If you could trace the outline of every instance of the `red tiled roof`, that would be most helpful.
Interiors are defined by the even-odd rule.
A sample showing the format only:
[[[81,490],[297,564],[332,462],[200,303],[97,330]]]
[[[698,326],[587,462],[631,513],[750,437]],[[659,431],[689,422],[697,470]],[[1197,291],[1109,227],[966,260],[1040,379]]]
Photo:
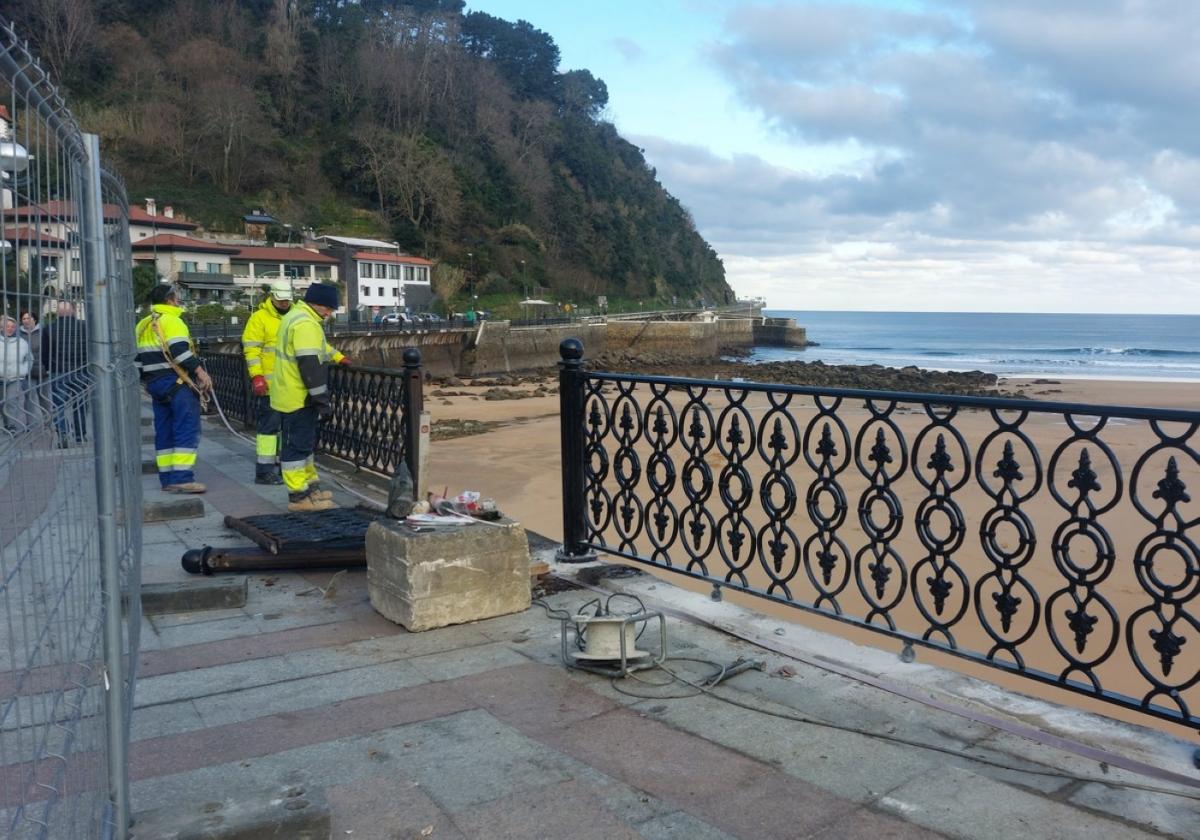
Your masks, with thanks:
[[[134,224],[149,225],[161,228],[169,228],[189,230],[197,229],[197,224],[178,218],[169,218],[161,214],[151,215],[140,207],[131,207],[129,211],[129,223]],[[115,215],[116,209],[114,205],[106,205],[105,214],[109,216],[110,210]]]
[[[136,241],[132,245],[133,251],[160,250],[189,251],[202,253],[237,254],[240,249],[236,246],[232,246],[209,240],[203,240],[172,234],[157,234],[157,235]]]
[[[400,263],[412,265],[418,265],[431,266],[435,263],[426,259],[409,255],[402,255],[364,251],[359,251],[354,254],[354,259],[364,261],[392,263]]]
[[[251,246],[239,248],[233,259],[240,260],[303,263],[330,265],[336,265],[339,261],[327,255],[303,248],[285,247]]]
[[[29,227],[16,227],[3,229],[3,239],[10,242],[17,242],[36,243],[46,245],[62,246],[66,244],[64,240]]]
[[[53,200],[36,205],[25,205],[3,210],[5,217],[20,219],[41,218],[52,222],[71,223],[76,222],[73,202],[58,200]],[[131,224],[151,225],[163,228],[193,230],[198,226],[194,223],[185,220],[156,215],[152,216],[143,209],[135,206],[129,208],[129,220]],[[115,220],[119,215],[119,208],[113,204],[105,204],[103,212],[106,220]]]

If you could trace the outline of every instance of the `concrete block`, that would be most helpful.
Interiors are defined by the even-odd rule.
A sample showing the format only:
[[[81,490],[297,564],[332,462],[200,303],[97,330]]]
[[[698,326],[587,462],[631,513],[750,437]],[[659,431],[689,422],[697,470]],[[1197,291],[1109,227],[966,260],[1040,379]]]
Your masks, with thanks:
[[[524,611],[531,603],[528,541],[522,526],[508,519],[493,525],[478,524],[440,531],[419,533],[398,522],[382,520],[372,524],[365,535],[370,603],[380,614],[414,632]]]
[[[231,798],[202,802],[180,803],[135,815],[132,837],[136,840],[276,840],[327,840],[331,832],[330,811],[322,789],[297,785],[254,792],[245,792]]]
[[[153,522],[202,517],[205,513],[204,503],[201,499],[193,497],[183,497],[160,501],[143,503],[143,522]]]
[[[246,604],[247,581],[245,577],[201,577],[181,582],[143,583],[141,594],[143,612],[148,615],[206,610],[240,608]]]

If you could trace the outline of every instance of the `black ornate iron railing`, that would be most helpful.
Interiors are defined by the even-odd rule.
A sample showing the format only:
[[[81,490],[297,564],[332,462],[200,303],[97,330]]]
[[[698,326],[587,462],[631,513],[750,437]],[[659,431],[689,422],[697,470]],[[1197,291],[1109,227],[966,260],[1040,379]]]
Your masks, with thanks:
[[[599,551],[678,574],[751,595],[995,668],[1186,726],[1200,727],[1200,552],[1195,538],[1200,517],[1200,412],[988,398],[831,389],[592,372],[582,368],[582,345],[573,339],[563,342],[560,380],[564,482],[564,559],[581,559]]]
[[[339,365],[331,367],[329,383],[333,413],[318,426],[317,451],[349,462],[357,467],[390,477],[401,463],[407,463],[415,482],[417,475],[420,415],[423,410],[423,377],[420,352],[415,348],[408,348],[403,352],[404,366],[403,370]],[[249,428],[256,422],[256,409],[245,361],[240,353],[202,351],[201,356],[212,379],[218,402],[229,421],[239,421]]]

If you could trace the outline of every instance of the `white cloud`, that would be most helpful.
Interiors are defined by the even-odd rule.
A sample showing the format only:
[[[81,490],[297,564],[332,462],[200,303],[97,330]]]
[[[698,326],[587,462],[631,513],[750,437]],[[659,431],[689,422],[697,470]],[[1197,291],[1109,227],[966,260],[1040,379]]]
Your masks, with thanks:
[[[743,3],[728,13],[723,38],[706,49],[741,101],[794,146],[855,144],[857,166],[846,172],[786,170],[752,154],[720,158],[700,148],[653,138],[639,138],[667,186],[691,208],[701,229],[718,248],[739,291],[765,293],[773,302],[797,286],[834,309],[873,300],[905,304],[897,308],[1136,309],[1200,310],[1195,267],[1200,240],[1200,133],[1194,129],[1200,98],[1200,5],[1159,0],[1004,0],[930,0],[912,12],[863,3]],[[1014,289],[1024,302],[1006,306]]]

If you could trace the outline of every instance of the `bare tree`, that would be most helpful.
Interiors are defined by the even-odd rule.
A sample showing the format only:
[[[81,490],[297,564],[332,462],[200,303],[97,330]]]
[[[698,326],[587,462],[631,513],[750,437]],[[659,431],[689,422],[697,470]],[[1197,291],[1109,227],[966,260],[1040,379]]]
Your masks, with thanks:
[[[92,40],[96,27],[96,19],[93,0],[30,0],[27,12],[38,42],[41,55],[56,79],[63,79],[68,68],[79,56],[83,47]]]
[[[403,218],[420,231],[439,223],[453,221],[457,216],[461,200],[453,167],[443,152],[420,135],[408,133],[403,134],[369,127],[357,132],[355,136],[364,153],[361,166],[373,184],[381,212],[386,216]]]

